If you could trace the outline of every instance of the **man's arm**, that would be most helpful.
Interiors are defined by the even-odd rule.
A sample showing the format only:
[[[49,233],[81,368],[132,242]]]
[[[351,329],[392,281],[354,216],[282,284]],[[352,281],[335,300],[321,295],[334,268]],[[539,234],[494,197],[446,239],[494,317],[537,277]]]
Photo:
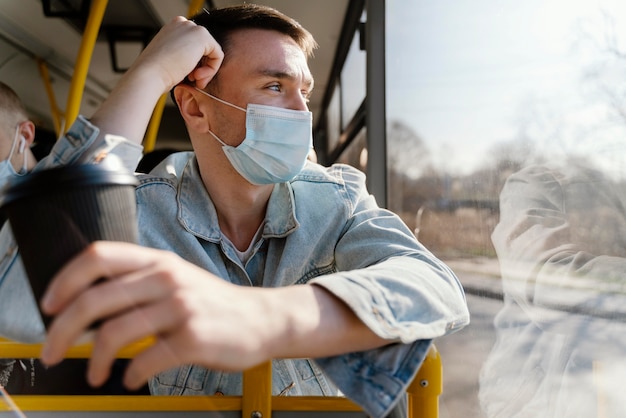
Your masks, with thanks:
[[[141,143],[155,106],[161,96],[186,78],[195,82],[197,87],[204,88],[214,76],[221,64],[223,57],[221,48],[206,29],[182,17],[176,17],[162,28],[124,75],[110,94],[91,119],[92,123],[100,128],[101,132],[122,136],[136,143]]]
[[[611,184],[608,180],[584,171],[575,172],[570,168],[568,173],[545,167],[528,167],[507,180],[500,197],[500,220],[492,236],[492,241],[497,252],[502,271],[504,291],[523,307],[532,305],[555,309],[567,315],[572,312],[626,316],[623,294],[624,273],[626,269],[626,258],[599,252],[601,247],[607,247],[606,240],[615,235],[612,246],[616,248],[622,247],[620,235],[613,232],[624,227],[624,220],[609,218],[614,215],[624,218],[613,202]],[[539,323],[545,318],[535,318]],[[528,309],[530,315],[535,311]]]
[[[97,242],[67,264],[54,279],[43,302],[44,309],[51,314],[58,314],[50,328],[41,360],[51,365],[61,360],[65,352],[96,319],[109,318],[97,331],[89,378],[91,383],[98,385],[105,381],[111,364],[119,349],[139,339],[156,335],[157,343],[134,358],[127,372],[126,381],[130,388],[139,386],[156,373],[181,364],[194,363],[221,370],[243,370],[272,358],[321,357],[378,347],[390,342],[375,335],[341,302],[319,286],[292,286],[277,288],[250,288],[233,285],[185,261],[171,253],[123,243]],[[102,284],[93,285],[101,276],[111,278]]]

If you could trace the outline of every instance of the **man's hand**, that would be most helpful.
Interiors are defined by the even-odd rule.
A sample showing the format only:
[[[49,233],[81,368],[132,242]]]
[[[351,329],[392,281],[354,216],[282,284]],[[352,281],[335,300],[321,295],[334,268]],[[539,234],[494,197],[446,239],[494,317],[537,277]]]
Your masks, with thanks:
[[[269,300],[265,299],[263,290],[233,285],[181,259],[173,253],[118,242],[96,242],[67,264],[54,278],[42,302],[43,310],[52,315],[57,315],[50,327],[41,359],[48,365],[58,363],[65,353],[87,330],[96,320],[105,320],[96,331],[88,378],[91,384],[100,385],[106,381],[111,365],[120,349],[132,343],[148,337],[156,337],[156,343],[137,355],[127,370],[124,383],[130,388],[137,388],[154,374],[182,364],[195,363],[222,370],[244,370],[270,358],[263,346],[272,331],[265,321],[272,320],[278,329],[282,328],[267,309]]]
[[[150,67],[158,70],[158,75],[163,81],[162,93],[168,91],[187,77],[200,88],[205,88],[220,68],[224,55],[220,46],[205,28],[179,15],[162,28],[140,55],[129,71],[135,68]]]
[[[155,106],[162,96],[186,78],[194,82],[200,88],[205,88],[220,68],[224,55],[220,46],[205,28],[180,16],[173,19],[161,29],[122,77],[111,93],[91,118],[91,122],[100,128],[101,132],[122,136],[131,141],[141,143]]]

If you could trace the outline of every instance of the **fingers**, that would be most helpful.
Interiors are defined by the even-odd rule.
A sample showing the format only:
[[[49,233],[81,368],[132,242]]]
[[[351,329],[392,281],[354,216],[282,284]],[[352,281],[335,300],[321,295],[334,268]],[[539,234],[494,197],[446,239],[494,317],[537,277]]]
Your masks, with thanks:
[[[200,66],[192,71],[188,76],[189,80],[194,81],[197,88],[204,89],[213,78],[219,69],[223,60],[223,54],[220,48],[219,51],[213,51],[216,53],[212,56],[205,56],[201,61]]]
[[[223,53],[220,46],[207,29],[179,15],[163,27],[141,54],[137,62],[141,64],[145,64],[158,70],[163,78],[165,91],[168,91],[187,77],[202,88],[208,84],[218,70],[223,60]],[[134,64],[131,70],[138,65]]]
[[[135,308],[115,318],[106,321],[97,332],[89,365],[88,380],[93,386],[99,386],[107,380],[112,365],[121,349],[136,341],[144,339],[150,336],[155,336],[166,334],[176,327],[180,320],[179,315],[170,298],[159,303],[144,307]],[[160,350],[159,358],[151,366],[151,370],[162,371],[169,367],[163,368],[162,364],[182,364],[181,359],[171,350],[166,350],[164,348]],[[143,375],[133,380],[139,386],[144,383],[150,375],[143,380]],[[151,371],[152,375],[157,372]]]
[[[132,390],[140,387],[152,377],[158,373],[181,365],[189,361],[181,358],[177,353],[185,351],[174,348],[170,339],[160,338],[154,344],[134,357],[128,366],[124,378],[124,384],[127,388]]]
[[[204,88],[210,81],[218,71],[223,61],[224,55],[221,47],[206,28],[197,25],[192,21],[184,19],[183,24],[190,26],[188,30],[196,37],[196,44],[203,48],[201,57],[195,61],[197,63],[193,70],[188,72],[186,75],[191,81],[194,81],[199,88]]]
[[[55,276],[52,280],[41,303],[42,308],[47,314],[54,315],[60,311],[79,294],[92,285],[96,281],[102,278],[111,278],[143,268],[150,266],[153,261],[153,257],[146,257],[146,253],[143,248],[129,243],[113,242],[95,242],[91,244],[76,257],[69,261]]]
[[[224,54],[220,45],[215,40],[206,28],[197,25],[193,22],[181,17],[177,17],[174,22],[177,24],[188,25],[190,31],[198,31],[200,40],[199,45],[203,46],[202,57],[198,60],[195,68],[186,75],[189,80],[195,82],[196,86],[200,88],[205,88],[218,71],[223,61]]]
[[[48,364],[54,364],[61,360],[64,354],[94,321],[114,316],[137,307],[168,296],[172,285],[172,279],[165,274],[158,274],[157,259],[166,259],[162,252],[126,243],[99,242],[93,244],[64,267],[55,277],[45,297],[44,310],[51,314],[57,314],[48,331],[46,343],[42,352],[42,360]],[[108,279],[96,285],[91,285],[102,276]]]

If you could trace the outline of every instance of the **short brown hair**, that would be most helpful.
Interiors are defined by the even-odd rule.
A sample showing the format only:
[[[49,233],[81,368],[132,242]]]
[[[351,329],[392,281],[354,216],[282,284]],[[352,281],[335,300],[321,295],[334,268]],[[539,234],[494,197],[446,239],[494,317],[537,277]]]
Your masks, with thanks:
[[[0,123],[4,129],[9,129],[14,128],[18,123],[28,119],[28,114],[21,100],[14,90],[4,83],[0,81]]]
[[[307,58],[311,57],[315,48],[317,48],[317,43],[310,32],[303,27],[294,19],[271,7],[246,3],[235,6],[217,9],[209,11],[205,10],[192,18],[195,23],[206,28],[220,45],[226,56],[229,46],[229,35],[234,31],[242,29],[264,29],[277,31],[291,37],[302,50]]]

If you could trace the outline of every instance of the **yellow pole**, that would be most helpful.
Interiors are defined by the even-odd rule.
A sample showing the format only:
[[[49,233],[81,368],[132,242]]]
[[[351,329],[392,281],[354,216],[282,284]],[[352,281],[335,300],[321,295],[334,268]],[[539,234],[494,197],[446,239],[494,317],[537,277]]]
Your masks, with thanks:
[[[161,120],[167,98],[167,94],[163,94],[160,98],[155,107],[149,123],[144,141],[144,152],[146,153],[151,151],[154,149]]]
[[[243,372],[242,409],[242,417],[263,418],[271,418],[272,410],[272,362],[268,361]]]
[[[408,418],[437,418],[439,415],[439,397],[443,391],[442,364],[440,354],[433,343],[420,369],[407,390],[408,402]]]
[[[144,139],[144,150],[146,153],[154,150],[157,138],[158,132],[167,98],[167,94],[163,94],[157,103],[154,110],[146,132],[146,135]],[[187,16],[190,17],[194,15],[200,11],[204,3],[204,0],[192,0],[189,6]]]
[[[5,358],[39,358],[42,348],[42,344],[31,344],[21,343],[0,337],[0,359]],[[153,337],[148,337],[143,340],[135,342],[125,347],[117,353],[117,358],[132,358],[145,349],[152,345],[155,341]],[[86,358],[90,357],[93,348],[91,342],[71,347],[65,355],[65,358]]]
[[[53,121],[54,126],[57,137],[61,136],[61,113],[56,101],[54,91],[52,88],[47,65],[41,58],[37,58],[37,63],[46,91],[50,104]]]
[[[108,0],[94,0],[91,5],[90,11],[86,26],[83,35],[70,87],[66,111],[65,130],[69,128],[79,114],[82,95],[84,88],[93,51],[107,4]]]
[[[194,16],[196,14],[200,12],[204,3],[204,0],[192,0],[190,3],[188,10],[188,17]]]

